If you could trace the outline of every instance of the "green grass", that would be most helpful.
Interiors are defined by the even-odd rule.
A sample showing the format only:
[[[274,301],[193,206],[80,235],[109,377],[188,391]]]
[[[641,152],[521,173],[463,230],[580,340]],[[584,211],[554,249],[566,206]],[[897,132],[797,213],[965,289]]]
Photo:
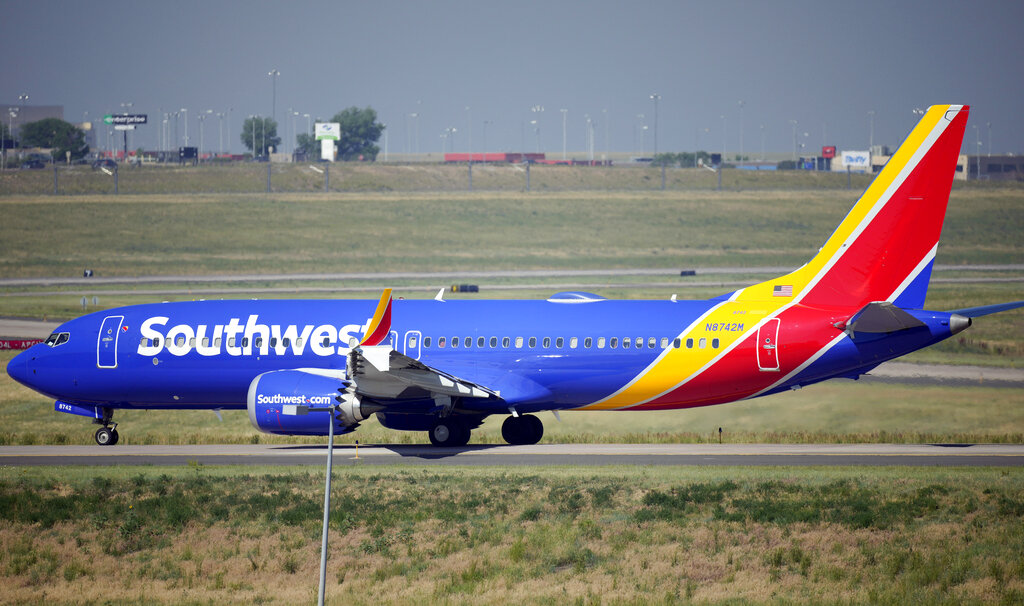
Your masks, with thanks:
[[[328,596],[330,603],[602,603],[617,604],[845,602],[1014,604],[1024,595],[1024,484],[1021,470],[905,468],[729,468],[669,467],[639,468],[430,468],[404,464],[396,468],[346,466],[337,470],[332,498]],[[16,602],[78,603],[135,602],[291,603],[313,599],[317,582],[323,477],[321,470],[227,468],[192,465],[183,467],[0,469],[0,572],[6,599]]]

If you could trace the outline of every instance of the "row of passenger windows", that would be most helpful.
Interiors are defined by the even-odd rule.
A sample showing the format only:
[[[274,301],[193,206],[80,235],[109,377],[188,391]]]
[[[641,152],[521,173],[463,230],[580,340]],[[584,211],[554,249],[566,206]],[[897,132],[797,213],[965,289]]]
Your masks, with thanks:
[[[668,338],[644,337],[631,338],[603,337],[584,337],[581,345],[585,349],[618,349],[621,345],[621,349],[643,349],[645,345],[649,349],[666,349],[670,347],[678,349],[684,346],[680,337],[672,340]],[[564,337],[551,338],[525,337],[500,337],[500,348],[523,348],[524,344],[531,349],[539,347],[543,349],[564,349],[567,341]],[[448,347],[453,348],[472,348],[475,340],[471,337],[437,337],[436,348],[441,349]],[[499,348],[499,337],[481,337],[476,338],[476,348]],[[700,350],[708,347],[708,339],[702,337],[698,339],[689,338],[685,340],[685,347],[690,350],[696,346]],[[568,342],[569,349],[578,349],[582,341],[577,337],[569,337]],[[422,344],[426,348],[431,348],[433,341],[431,337],[425,337]],[[720,345],[719,338],[714,338],[710,340],[711,348],[717,349]],[[412,341],[409,346],[416,347],[416,342]]]
[[[228,347],[249,347],[249,337],[243,337],[239,339],[231,337],[228,341]],[[145,347],[155,346],[158,347],[162,344],[159,338],[152,339],[142,338],[141,345]],[[181,347],[185,345],[186,341],[184,335],[179,335],[174,341],[174,345]],[[263,347],[263,338],[258,336],[253,338],[253,347],[258,348]],[[288,347],[292,344],[290,338],[282,338],[279,343],[283,347]],[[202,347],[210,347],[212,340],[208,337],[204,337],[201,342]],[[218,348],[222,345],[222,338],[218,337],[212,341],[213,347]],[[269,339],[269,347],[278,347],[278,339],[273,337]],[[303,348],[304,340],[300,337],[295,339],[295,346],[299,348]],[[196,347],[196,338],[193,337],[188,340],[188,345],[191,349]],[[328,339],[324,339],[323,346],[326,347],[331,344]],[[170,345],[170,339],[168,339],[166,344]]]
[[[502,348],[510,348],[514,341],[514,347],[518,349],[523,348],[524,344],[529,348],[556,349],[565,349],[566,341],[565,337],[522,338],[501,337],[500,342]],[[582,348],[587,349],[616,349],[620,348],[620,339],[616,337],[582,338]],[[474,344],[474,337],[438,337],[436,341],[436,348],[472,348]],[[621,339],[621,349],[644,349],[645,339],[641,337],[634,338],[625,337]],[[669,349],[670,341],[667,337],[658,338],[648,337],[646,341],[646,349]],[[476,348],[499,348],[499,337],[488,337],[476,337]],[[689,338],[685,340],[685,348],[690,349],[704,349],[708,347],[708,339],[702,337],[698,339]],[[249,346],[249,338],[245,337],[238,339],[234,337],[228,339],[228,347],[240,347],[245,348]],[[162,344],[159,338],[152,339],[142,338],[141,345],[145,347],[158,347]],[[580,345],[580,338],[570,337],[567,344],[570,349],[577,349]],[[173,344],[179,348],[186,345],[186,338],[182,335],[176,338]],[[253,348],[263,348],[263,338],[258,336],[253,338]],[[679,337],[671,341],[671,348],[678,349],[684,346]],[[426,348],[431,348],[434,342],[431,337],[425,337],[422,344]],[[282,337],[279,344],[283,347],[291,347],[291,339]],[[200,343],[203,348],[211,347],[211,339],[205,336]],[[720,345],[719,338],[714,338],[710,340],[710,348],[717,349]],[[213,348],[220,348],[223,340],[219,337],[212,340]],[[295,339],[295,346],[300,349],[305,345],[302,337]],[[278,346],[278,338],[269,338],[269,347],[274,348]],[[196,337],[188,339],[188,348],[196,348]],[[67,333],[61,333],[63,340],[54,344],[58,345],[67,341]],[[409,343],[409,347],[416,348],[417,344],[414,337]],[[325,348],[330,345],[330,340],[324,339],[322,344]],[[53,346],[50,342],[57,335],[52,335],[47,344]]]

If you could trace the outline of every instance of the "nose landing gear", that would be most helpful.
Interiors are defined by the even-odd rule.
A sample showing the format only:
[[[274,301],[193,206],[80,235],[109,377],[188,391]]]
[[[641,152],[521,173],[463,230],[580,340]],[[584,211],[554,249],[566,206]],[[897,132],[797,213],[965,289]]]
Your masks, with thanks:
[[[108,408],[104,408],[102,418],[94,419],[94,423],[103,425],[96,432],[94,437],[97,444],[101,446],[112,446],[118,443],[119,439],[119,435],[116,429],[117,423],[112,423],[112,409]]]

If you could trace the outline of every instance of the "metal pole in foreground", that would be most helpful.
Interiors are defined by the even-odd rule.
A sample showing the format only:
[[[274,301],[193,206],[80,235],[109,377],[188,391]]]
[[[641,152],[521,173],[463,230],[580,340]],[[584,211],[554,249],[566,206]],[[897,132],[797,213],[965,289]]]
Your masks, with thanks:
[[[335,406],[333,403],[329,408],[329,434],[326,479],[322,540],[318,602],[318,606],[323,606],[325,598],[326,565],[327,559],[328,535],[328,528],[330,505],[331,483],[333,454],[334,432],[334,422]]]

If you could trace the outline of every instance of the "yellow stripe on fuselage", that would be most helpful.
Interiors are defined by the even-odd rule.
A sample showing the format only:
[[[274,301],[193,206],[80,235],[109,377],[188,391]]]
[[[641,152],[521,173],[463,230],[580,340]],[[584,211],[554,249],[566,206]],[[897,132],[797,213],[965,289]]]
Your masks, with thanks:
[[[616,393],[598,402],[582,407],[583,410],[604,410],[630,407],[653,399],[679,386],[684,380],[696,375],[703,369],[728,352],[733,345],[755,329],[769,312],[769,306],[762,304],[740,304],[727,302],[714,307],[678,335],[681,340],[681,348],[669,347],[631,383]],[[686,345],[688,339],[693,339],[693,347],[688,349]],[[714,338],[719,340],[717,349],[712,346]],[[704,348],[700,347],[701,339],[705,339]]]

